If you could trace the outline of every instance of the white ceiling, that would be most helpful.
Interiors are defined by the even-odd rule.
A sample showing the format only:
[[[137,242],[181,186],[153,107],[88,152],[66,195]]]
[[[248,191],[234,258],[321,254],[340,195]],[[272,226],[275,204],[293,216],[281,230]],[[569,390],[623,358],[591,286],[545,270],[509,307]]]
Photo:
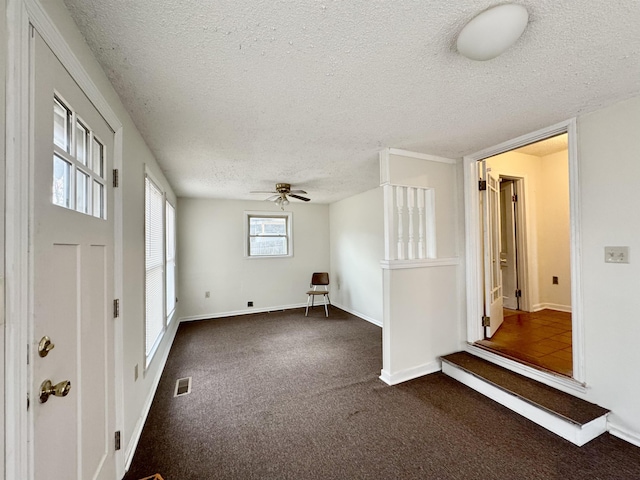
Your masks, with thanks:
[[[566,134],[557,135],[538,142],[527,145],[514,150],[516,152],[535,156],[542,157],[566,150],[568,149],[568,135]]]
[[[640,2],[636,0],[520,0],[530,13],[530,25],[515,46],[498,58],[485,62],[474,62],[455,53],[456,34],[469,19],[500,0],[349,0],[276,1],[272,0],[64,0],[74,18],[177,193],[181,197],[252,198],[251,190],[271,190],[276,182],[287,182],[308,192],[314,202],[330,203],[379,185],[378,151],[386,146],[457,158],[640,93]]]

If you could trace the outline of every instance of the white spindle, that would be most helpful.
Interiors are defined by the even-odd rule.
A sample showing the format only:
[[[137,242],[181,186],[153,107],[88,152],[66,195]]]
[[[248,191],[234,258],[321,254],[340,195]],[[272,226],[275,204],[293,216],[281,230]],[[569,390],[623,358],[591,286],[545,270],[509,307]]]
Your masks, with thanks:
[[[397,219],[397,259],[401,260],[405,258],[404,251],[404,241],[403,222],[404,194],[405,187],[396,186],[396,197]]]
[[[418,215],[419,220],[418,233],[418,258],[421,259],[425,258],[424,230],[424,226],[425,222],[424,218],[425,212],[425,190],[420,187],[417,191]]]
[[[414,227],[413,214],[415,206],[415,188],[409,187],[407,190],[407,199],[408,221],[409,225],[408,226],[408,259],[415,259],[415,248],[414,231]]]

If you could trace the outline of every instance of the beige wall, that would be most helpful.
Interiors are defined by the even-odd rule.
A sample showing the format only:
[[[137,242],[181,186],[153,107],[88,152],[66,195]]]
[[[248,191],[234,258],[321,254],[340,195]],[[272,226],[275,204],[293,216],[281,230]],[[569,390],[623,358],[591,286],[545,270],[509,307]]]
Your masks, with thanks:
[[[570,311],[571,305],[571,274],[569,176],[568,165],[568,151],[566,150],[540,158],[542,187],[537,198],[539,215],[537,232],[538,258],[539,305],[551,308]],[[551,280],[553,276],[558,276],[558,284],[554,285]]]
[[[525,214],[525,224],[523,228],[527,239],[529,309],[533,311],[545,308],[554,308],[567,311],[571,310],[570,234],[569,203],[568,151],[559,152],[548,156],[541,157],[511,151],[490,158],[486,160],[493,174],[523,178],[525,191],[519,193],[519,201],[524,202]],[[552,285],[552,276],[559,276],[559,285]]]
[[[384,257],[383,214],[384,210],[382,188],[377,188],[329,205],[330,207],[330,232],[331,278],[332,282],[331,295],[332,303],[381,326],[383,317],[382,306],[382,273],[380,262]]]
[[[311,274],[316,271],[329,271],[329,205],[292,203],[285,210],[293,213],[293,257],[281,258],[246,258],[244,254],[244,211],[261,211],[276,213],[281,211],[276,205],[262,201],[213,200],[180,198],[178,204],[179,214],[177,224],[178,239],[179,317],[193,319],[254,312],[303,305],[306,301]],[[252,309],[247,307],[248,300],[255,302]],[[205,291],[210,291],[210,298],[205,298]]]

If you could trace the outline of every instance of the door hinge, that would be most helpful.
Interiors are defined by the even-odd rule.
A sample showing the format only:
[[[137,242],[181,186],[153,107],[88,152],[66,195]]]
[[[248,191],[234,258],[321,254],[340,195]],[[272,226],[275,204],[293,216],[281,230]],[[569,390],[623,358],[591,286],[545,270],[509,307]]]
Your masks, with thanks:
[[[115,434],[115,450],[117,451],[121,449],[121,433],[120,431],[116,431]]]
[[[512,201],[515,202],[519,201],[518,200],[518,198],[517,194],[514,194],[512,197]]]
[[[119,173],[118,169],[113,169],[113,187],[115,188],[119,187]]]
[[[485,327],[489,327],[490,325],[490,317],[486,316],[483,316],[482,319],[482,326]]]
[[[114,318],[118,318],[119,316],[119,299],[114,299],[113,304],[113,316]]]
[[[522,291],[519,289],[518,288],[515,292],[515,296],[516,298],[520,298],[522,295]]]
[[[479,191],[483,191],[487,190],[487,181],[485,180],[479,180]]]
[[[27,343],[27,365],[31,364],[30,363],[30,345],[31,344]]]

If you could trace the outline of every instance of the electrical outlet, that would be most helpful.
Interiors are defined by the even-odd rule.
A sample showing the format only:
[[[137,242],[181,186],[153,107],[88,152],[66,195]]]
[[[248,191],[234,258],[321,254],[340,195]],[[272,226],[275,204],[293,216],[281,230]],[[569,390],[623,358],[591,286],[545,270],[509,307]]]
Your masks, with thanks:
[[[205,294],[205,298],[210,298],[210,291],[206,291]]]
[[[253,301],[248,301],[247,303],[247,307],[252,307],[254,306]]]
[[[138,377],[138,364],[136,364],[134,368],[134,381],[137,381]]]
[[[605,249],[605,263],[629,263],[629,246],[606,246]]]

